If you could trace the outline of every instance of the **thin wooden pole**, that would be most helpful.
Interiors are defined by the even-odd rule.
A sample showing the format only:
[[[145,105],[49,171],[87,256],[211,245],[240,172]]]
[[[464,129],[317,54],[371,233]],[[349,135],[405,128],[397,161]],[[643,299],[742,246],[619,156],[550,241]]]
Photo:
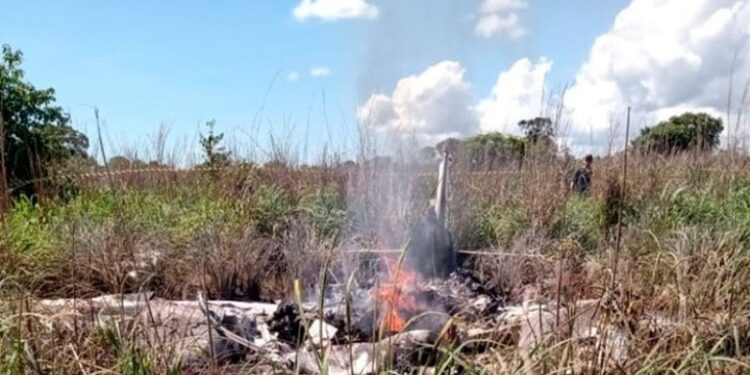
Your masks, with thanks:
[[[10,193],[7,178],[5,158],[5,130],[5,125],[1,110],[2,108],[2,103],[0,103],[0,217],[10,208]]]
[[[617,231],[615,252],[614,257],[613,268],[612,287],[614,288],[616,284],[617,272],[621,248],[622,226],[624,202],[626,198],[627,187],[628,157],[629,135],[631,111],[630,105],[627,109],[627,117],[625,137],[625,143],[623,159],[623,177],[621,187],[618,211]]]

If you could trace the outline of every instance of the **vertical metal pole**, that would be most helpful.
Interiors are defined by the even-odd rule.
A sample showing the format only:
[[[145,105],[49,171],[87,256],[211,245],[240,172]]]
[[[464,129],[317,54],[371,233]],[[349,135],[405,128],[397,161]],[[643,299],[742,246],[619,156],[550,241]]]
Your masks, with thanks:
[[[443,159],[439,167],[438,182],[435,204],[435,211],[437,219],[443,224],[445,223],[446,209],[446,185],[448,177],[448,167],[449,153],[446,151],[443,155]]]

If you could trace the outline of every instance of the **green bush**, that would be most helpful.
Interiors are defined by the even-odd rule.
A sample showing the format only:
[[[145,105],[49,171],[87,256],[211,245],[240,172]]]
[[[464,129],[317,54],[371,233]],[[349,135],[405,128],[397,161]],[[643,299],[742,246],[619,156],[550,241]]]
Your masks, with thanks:
[[[312,223],[318,234],[327,237],[335,235],[343,228],[346,220],[346,214],[341,200],[336,192],[328,189],[325,189],[304,195],[300,200],[299,207],[301,211]]]
[[[669,232],[683,227],[704,227],[722,231],[746,228],[750,225],[750,187],[746,184],[736,184],[730,188],[728,192],[724,194],[709,188],[691,189],[685,187],[677,189],[669,195],[654,202],[642,202],[639,207],[642,218],[640,225],[648,228],[655,233]]]
[[[35,263],[46,264],[50,259],[53,254],[53,250],[57,248],[60,243],[57,232],[49,225],[48,217],[34,204],[27,198],[23,197],[17,201],[13,209],[8,216],[6,224],[8,227],[8,245],[15,255],[24,258],[33,259]]]
[[[488,219],[490,217],[486,213],[485,209],[476,205],[467,205],[461,213],[461,217],[454,221],[451,230],[454,235],[454,240],[458,248],[468,250],[485,248],[497,245],[497,240],[494,233],[494,229]]]
[[[722,209],[720,215],[721,221],[725,222],[727,227],[750,228],[750,185],[744,185],[732,189],[729,194],[722,202]]]
[[[515,238],[526,230],[531,227],[531,219],[526,211],[521,207],[510,205],[494,205],[487,210],[483,216],[483,221],[480,227],[480,235],[492,238],[492,242],[505,247],[511,246]]]
[[[603,232],[604,214],[601,202],[590,198],[576,196],[572,196],[565,203],[563,210],[559,212],[550,229],[550,235],[554,238],[573,238],[584,249],[590,251],[596,250],[603,238]]]
[[[254,204],[252,218],[255,227],[260,233],[274,236],[286,227],[293,211],[291,201],[286,192],[279,188],[272,186],[261,186],[256,192],[254,196]]]
[[[721,208],[707,192],[703,191],[690,192],[679,188],[675,193],[671,195],[669,205],[667,210],[668,218],[672,227],[680,225],[693,226],[708,223],[715,223],[720,214],[719,212]]]
[[[183,246],[196,238],[212,226],[220,224],[230,229],[238,229],[242,227],[245,216],[241,207],[226,199],[219,199],[205,195],[193,195],[176,192],[171,195],[153,193],[127,192],[120,193],[117,197],[109,191],[103,190],[82,194],[65,204],[53,204],[49,206],[39,206],[24,198],[17,201],[6,220],[9,235],[6,244],[15,253],[29,259],[31,263],[42,266],[55,257],[65,253],[69,243],[72,226],[77,226],[79,231],[104,225],[124,226],[168,241],[177,247]]]

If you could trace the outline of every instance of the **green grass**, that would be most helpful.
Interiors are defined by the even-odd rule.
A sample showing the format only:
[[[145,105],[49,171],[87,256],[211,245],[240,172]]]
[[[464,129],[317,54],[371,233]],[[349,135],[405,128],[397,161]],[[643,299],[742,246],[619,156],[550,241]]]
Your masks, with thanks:
[[[300,200],[299,209],[303,216],[312,222],[313,226],[320,236],[327,237],[335,235],[345,227],[346,221],[346,213],[343,201],[336,192],[329,189],[322,189],[303,195]]]
[[[65,203],[45,206],[36,206],[26,199],[20,200],[7,217],[6,224],[9,234],[6,244],[12,254],[25,266],[31,269],[47,269],[66,255],[70,246],[71,234],[75,227],[79,232],[91,228],[113,227],[127,230],[158,238],[176,248],[181,248],[193,241],[209,228],[221,223],[228,230],[238,230],[247,223],[247,214],[244,207],[228,199],[218,199],[205,195],[197,195],[179,191],[171,195],[145,192],[126,192],[115,194],[105,190],[84,193]]]
[[[254,199],[254,203],[252,209],[252,216],[253,224],[259,232],[268,235],[275,235],[279,232],[284,230],[293,213],[293,206],[291,198],[287,192],[277,187],[263,185],[255,192]]]

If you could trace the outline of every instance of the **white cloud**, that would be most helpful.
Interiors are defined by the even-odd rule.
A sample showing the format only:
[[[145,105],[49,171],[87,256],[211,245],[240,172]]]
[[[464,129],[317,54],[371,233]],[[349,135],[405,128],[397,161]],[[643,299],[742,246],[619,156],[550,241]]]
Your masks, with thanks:
[[[427,68],[424,72],[401,79],[390,96],[381,94],[371,96],[368,101],[358,108],[358,118],[360,122],[386,132],[394,132],[398,134],[417,135],[432,142],[451,136],[470,135],[475,133],[477,128],[477,118],[473,108],[474,98],[471,87],[464,79],[465,71],[458,62],[444,61]]]
[[[524,9],[528,6],[524,1],[520,0],[484,0],[480,6],[480,12],[484,14],[519,10]]]
[[[516,13],[510,13],[508,14],[496,14],[482,15],[479,19],[475,27],[475,33],[479,36],[487,38],[497,35],[505,35],[512,39],[517,39],[525,35],[527,31],[520,23],[520,19]]]
[[[630,5],[619,13],[611,29],[596,39],[587,61],[578,72],[575,83],[565,96],[566,105],[572,110],[572,124],[577,132],[603,132],[609,128],[612,116],[623,116],[626,106],[632,106],[637,125],[657,121],[686,110],[702,110],[717,114],[726,113],[730,81],[735,81],[732,100],[736,106],[740,104],[743,90],[750,75],[750,0],[633,0]],[[732,78],[732,65],[736,54],[734,74]]]
[[[310,76],[315,77],[323,77],[331,75],[332,72],[331,72],[330,68],[326,67],[312,67],[309,72]]]
[[[617,17],[610,30],[598,37],[591,48],[588,59],[578,70],[575,81],[564,97],[567,113],[561,125],[571,132],[559,135],[576,153],[605,151],[613,138],[621,140],[625,110],[628,105],[633,107],[632,135],[637,135],[638,128],[686,111],[704,111],[720,117],[726,113],[729,87],[731,81],[733,110],[750,108],[750,97],[743,103],[742,98],[750,78],[750,0],[633,0]],[[393,93],[374,95],[358,109],[358,120],[383,130],[417,134],[432,139],[448,136],[475,134],[477,130],[518,132],[517,121],[541,115],[549,116],[549,94],[544,81],[554,65],[550,59],[542,58],[535,62],[529,59],[520,59],[500,75],[490,95],[477,102],[470,86],[464,79],[464,70],[458,62],[445,61],[432,66],[420,74],[400,79]],[[495,15],[500,19],[482,27],[488,36],[503,27],[490,24],[513,24],[521,21],[502,21],[509,14],[515,14],[527,6],[523,0],[485,0],[480,8],[480,16]],[[506,36],[511,27],[504,27]]]
[[[350,18],[365,18],[370,19],[377,18],[379,12],[378,8],[370,4],[365,0],[303,0],[293,9],[293,14],[296,19],[302,21],[312,18],[317,18],[326,21],[333,21]]]
[[[291,82],[294,82],[298,80],[300,75],[299,76],[299,72],[295,71],[291,71],[293,72],[289,72],[286,76],[286,79]]]
[[[527,8],[527,3],[522,0],[484,0],[480,5],[476,24],[474,30],[476,35],[484,38],[488,38],[499,35],[505,36],[511,39],[517,39],[527,34],[526,28],[522,25],[518,11]]]
[[[546,109],[543,104],[545,93],[545,80],[552,67],[553,62],[543,57],[535,63],[526,58],[517,61],[507,70],[500,74],[491,94],[488,98],[481,100],[477,106],[477,110],[480,115],[480,127],[482,131],[502,131],[514,133],[518,133],[517,123],[521,120],[538,116]]]

